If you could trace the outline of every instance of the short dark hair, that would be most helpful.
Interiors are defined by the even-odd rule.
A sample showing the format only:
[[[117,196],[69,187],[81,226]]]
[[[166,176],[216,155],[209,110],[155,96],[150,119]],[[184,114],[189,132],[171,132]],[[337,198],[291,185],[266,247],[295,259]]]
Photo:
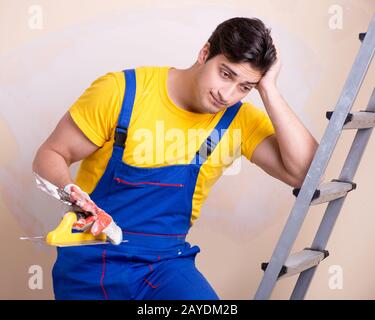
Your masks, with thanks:
[[[267,28],[262,21],[256,18],[235,17],[225,21],[218,25],[208,40],[210,44],[210,51],[207,60],[212,58],[219,54],[223,54],[229,60],[234,63],[249,62],[251,66],[259,71],[263,74],[267,72],[276,59],[276,49],[270,34],[270,29]]]

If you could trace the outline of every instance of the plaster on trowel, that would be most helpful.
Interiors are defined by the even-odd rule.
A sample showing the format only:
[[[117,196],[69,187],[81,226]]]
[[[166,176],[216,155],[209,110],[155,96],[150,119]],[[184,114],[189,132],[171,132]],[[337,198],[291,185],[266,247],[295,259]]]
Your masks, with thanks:
[[[70,211],[65,214],[57,228],[47,234],[47,236],[27,237],[20,237],[21,240],[26,240],[44,243],[49,245],[62,247],[69,246],[94,245],[95,244],[110,244],[111,242],[107,240],[107,236],[103,233],[96,236],[93,235],[87,230],[83,232],[72,232],[73,224],[78,220],[78,216],[83,214],[82,209],[69,201],[70,197],[68,193],[49,182],[34,172],[34,175],[36,179],[37,187],[48,194],[69,206]],[[125,240],[121,242],[128,242]]]

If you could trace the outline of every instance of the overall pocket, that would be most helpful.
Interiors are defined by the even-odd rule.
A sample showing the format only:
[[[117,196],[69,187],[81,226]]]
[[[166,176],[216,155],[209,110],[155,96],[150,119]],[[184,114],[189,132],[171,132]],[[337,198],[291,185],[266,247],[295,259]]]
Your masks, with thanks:
[[[134,187],[150,186],[169,187],[175,187],[179,188],[184,187],[184,184],[180,183],[169,183],[165,182],[145,181],[129,181],[130,179],[125,180],[118,177],[114,177],[114,180],[119,183],[122,184]]]
[[[115,219],[125,231],[129,231],[155,234],[179,234],[187,232],[190,226],[191,208],[191,191],[189,187],[189,183],[190,171],[189,166],[180,165],[152,168],[146,168],[134,167],[123,163],[114,170],[114,171],[107,203],[111,208]]]

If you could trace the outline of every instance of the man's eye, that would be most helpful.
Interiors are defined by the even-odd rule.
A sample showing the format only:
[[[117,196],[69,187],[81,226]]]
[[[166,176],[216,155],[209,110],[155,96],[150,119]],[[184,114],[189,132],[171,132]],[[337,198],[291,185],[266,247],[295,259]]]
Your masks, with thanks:
[[[230,74],[224,71],[221,71],[222,76],[227,79],[227,77],[228,79],[230,75],[228,75]]]
[[[247,92],[251,90],[251,88],[247,87],[242,87],[242,91]]]

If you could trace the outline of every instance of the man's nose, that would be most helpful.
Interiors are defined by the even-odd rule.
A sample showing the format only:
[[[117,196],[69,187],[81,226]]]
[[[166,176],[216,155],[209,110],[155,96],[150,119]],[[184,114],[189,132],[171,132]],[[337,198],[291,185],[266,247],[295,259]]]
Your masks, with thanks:
[[[218,91],[219,97],[219,98],[221,101],[226,103],[230,101],[232,96],[233,96],[236,86],[235,85],[231,85],[222,88]]]

